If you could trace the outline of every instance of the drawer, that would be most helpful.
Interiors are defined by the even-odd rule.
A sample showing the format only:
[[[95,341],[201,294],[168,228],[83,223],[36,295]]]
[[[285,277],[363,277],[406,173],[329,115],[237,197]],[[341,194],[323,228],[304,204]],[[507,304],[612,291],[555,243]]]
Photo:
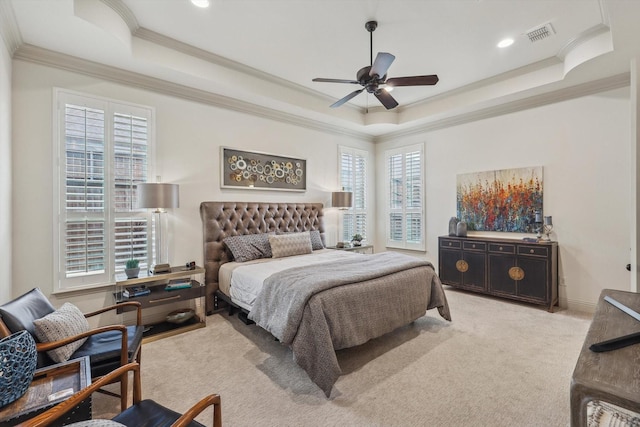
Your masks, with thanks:
[[[474,241],[464,241],[463,244],[463,249],[466,250],[470,250],[485,251],[486,249],[486,243],[482,242]]]
[[[492,252],[510,254],[514,254],[516,253],[514,244],[490,243],[489,246],[489,251]]]
[[[463,243],[459,240],[450,240],[444,239],[440,241],[440,246],[444,248],[459,249],[461,248],[461,243]]]
[[[519,246],[518,249],[518,254],[521,255],[529,255],[546,257],[548,254],[548,248],[543,246]]]

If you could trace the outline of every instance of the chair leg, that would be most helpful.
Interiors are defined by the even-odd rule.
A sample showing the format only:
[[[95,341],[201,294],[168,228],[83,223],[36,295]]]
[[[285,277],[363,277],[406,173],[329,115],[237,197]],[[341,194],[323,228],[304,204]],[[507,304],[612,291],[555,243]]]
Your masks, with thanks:
[[[121,386],[121,391],[120,395],[121,403],[121,412],[123,412],[127,409],[128,405],[128,380],[129,374],[125,373],[122,377],[120,382]]]

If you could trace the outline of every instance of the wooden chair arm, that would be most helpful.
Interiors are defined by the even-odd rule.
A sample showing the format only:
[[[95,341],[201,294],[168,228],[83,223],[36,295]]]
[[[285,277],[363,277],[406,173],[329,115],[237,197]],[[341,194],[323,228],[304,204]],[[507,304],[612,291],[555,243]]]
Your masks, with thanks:
[[[129,301],[107,306],[92,312],[86,313],[83,315],[87,318],[109,311],[113,310],[120,309],[127,307],[136,307],[137,314],[136,325],[141,327],[142,323],[142,313],[141,311],[142,307],[140,302],[136,301]]]
[[[131,363],[122,366],[93,382],[88,386],[77,392],[66,400],[42,413],[18,425],[20,427],[34,427],[47,426],[60,417],[77,406],[84,400],[88,398],[93,392],[104,386],[113,382],[118,378],[124,375],[127,375],[129,371],[134,371],[134,402],[139,402],[141,398],[140,376],[139,363]]]
[[[110,325],[94,329],[60,340],[41,343],[36,343],[36,349],[38,352],[47,351],[66,345],[70,343],[89,336],[113,330],[121,332],[122,339],[121,344],[121,365],[125,365],[128,361],[128,340],[127,329],[125,325]]]
[[[171,427],[185,427],[199,415],[202,411],[210,406],[213,406],[213,427],[222,427],[221,412],[221,400],[219,395],[215,394],[211,394],[202,399],[194,405],[171,425]]]

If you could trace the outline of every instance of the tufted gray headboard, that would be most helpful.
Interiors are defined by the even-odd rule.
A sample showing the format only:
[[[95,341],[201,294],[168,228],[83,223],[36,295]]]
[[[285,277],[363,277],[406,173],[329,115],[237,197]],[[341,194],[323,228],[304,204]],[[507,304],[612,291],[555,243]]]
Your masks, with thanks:
[[[319,203],[271,203],[249,202],[202,202],[200,206],[200,214],[203,226],[204,261],[206,292],[206,311],[210,314],[214,309],[214,294],[218,289],[218,273],[221,264],[230,261],[223,241],[226,237],[238,235],[274,232],[296,232],[318,230],[324,243],[323,205]]]

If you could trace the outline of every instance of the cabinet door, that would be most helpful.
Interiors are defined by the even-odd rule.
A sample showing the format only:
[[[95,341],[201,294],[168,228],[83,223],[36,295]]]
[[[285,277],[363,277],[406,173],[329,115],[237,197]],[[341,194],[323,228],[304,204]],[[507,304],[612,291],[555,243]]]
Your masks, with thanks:
[[[522,269],[524,276],[522,280],[518,281],[517,286],[517,293],[519,296],[536,299],[543,301],[548,301],[547,294],[547,260],[542,258],[526,257],[522,256],[518,258],[518,266]]]
[[[516,266],[516,259],[515,255],[489,254],[489,289],[491,293],[514,295],[516,294],[516,282],[510,276],[509,271]]]
[[[457,250],[451,250],[441,249],[439,255],[440,261],[439,272],[439,276],[442,282],[449,285],[458,286],[462,285],[462,273],[457,269],[456,264],[462,257],[461,251]]]
[[[463,260],[467,263],[467,269],[463,274],[463,285],[478,290],[486,290],[486,257],[485,253],[467,252],[462,253]]]

